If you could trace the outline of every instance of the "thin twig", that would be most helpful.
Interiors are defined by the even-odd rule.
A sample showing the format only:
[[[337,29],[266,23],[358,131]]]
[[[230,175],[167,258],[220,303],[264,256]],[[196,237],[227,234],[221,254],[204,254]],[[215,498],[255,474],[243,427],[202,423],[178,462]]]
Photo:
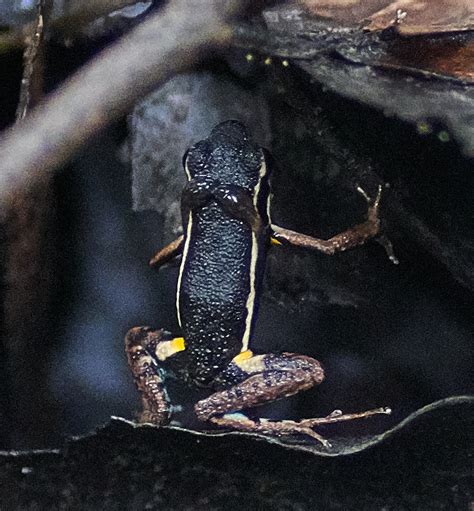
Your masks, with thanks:
[[[5,132],[0,139],[0,200],[3,207],[14,191],[22,187],[40,173],[51,171],[64,163],[81,145],[114,120],[125,114],[136,101],[144,96],[169,77],[193,65],[202,54],[204,50],[224,45],[230,41],[231,33],[227,20],[253,3],[249,0],[230,0],[223,2],[216,0],[174,0],[163,10],[146,20],[135,29],[105,50],[91,62],[83,67],[22,121]]]
[[[17,121],[23,119],[30,107],[41,93],[43,80],[42,65],[39,58],[43,41],[44,17],[44,8],[45,0],[38,0],[36,7],[36,18],[31,35],[27,39],[26,46],[23,57],[24,64],[23,75],[20,89],[19,102],[17,107],[16,116]]]

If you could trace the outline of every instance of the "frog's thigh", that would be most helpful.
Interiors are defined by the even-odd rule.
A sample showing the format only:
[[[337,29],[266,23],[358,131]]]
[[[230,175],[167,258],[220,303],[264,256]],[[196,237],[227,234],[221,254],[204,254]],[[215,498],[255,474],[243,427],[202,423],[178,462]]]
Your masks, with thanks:
[[[217,387],[223,389],[200,401],[195,406],[195,412],[200,420],[209,420],[216,416],[256,406],[298,393],[300,391],[308,389],[322,382],[324,378],[324,372],[319,362],[311,357],[290,353],[254,355],[249,351],[238,355],[216,379]]]
[[[133,374],[137,386],[142,395],[144,410],[140,417],[140,422],[150,422],[162,425],[169,422],[171,414],[171,406],[164,383],[165,373],[162,363],[175,354],[184,350],[184,340],[180,338],[173,338],[169,333],[162,330],[154,330],[148,327],[135,327],[128,332],[125,339],[125,343],[128,362]]]

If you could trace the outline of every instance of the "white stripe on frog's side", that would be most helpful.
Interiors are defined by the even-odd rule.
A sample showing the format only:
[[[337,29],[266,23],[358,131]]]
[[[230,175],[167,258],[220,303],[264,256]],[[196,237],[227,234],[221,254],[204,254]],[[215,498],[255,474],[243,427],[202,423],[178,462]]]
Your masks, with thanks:
[[[187,259],[189,248],[192,229],[193,221],[192,211],[190,210],[186,227],[185,238],[185,242],[183,250],[178,279],[177,285],[176,300],[176,307],[178,323],[181,329],[182,326],[180,308],[180,293],[181,287],[182,277]],[[190,172],[188,168],[187,159],[184,166],[185,171],[188,181],[191,181],[191,176]]]
[[[241,352],[248,350],[255,306],[256,291],[255,287],[256,269],[258,258],[258,252],[259,250],[257,234],[252,230],[252,242],[250,266],[249,277],[249,293],[246,304],[247,314],[244,333],[242,339],[242,345]],[[258,180],[254,189],[253,200],[253,205],[258,214],[257,208],[261,184],[263,179],[267,173],[267,169],[265,160],[263,156],[263,161],[260,168]]]

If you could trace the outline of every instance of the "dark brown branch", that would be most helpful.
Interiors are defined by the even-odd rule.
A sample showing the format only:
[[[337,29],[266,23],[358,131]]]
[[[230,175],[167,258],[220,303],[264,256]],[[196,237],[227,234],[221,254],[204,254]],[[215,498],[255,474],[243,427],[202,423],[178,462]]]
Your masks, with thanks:
[[[4,234],[4,257],[2,271],[4,280],[2,345],[5,368],[4,381],[7,381],[11,399],[8,411],[11,419],[22,433],[22,440],[27,444],[29,439],[43,440],[48,436],[47,425],[39,432],[34,418],[46,412],[51,418],[53,411],[48,393],[47,366],[50,345],[48,331],[51,327],[50,301],[56,281],[54,272],[55,254],[54,234],[55,230],[54,195],[51,184],[51,175],[43,175],[12,193],[1,224]],[[19,103],[17,109],[17,121],[21,121],[41,98],[43,91],[44,30],[48,25],[51,0],[38,0],[36,8],[36,22],[30,26],[32,32],[27,36],[24,57],[24,64]]]
[[[227,20],[253,2],[243,1],[194,0],[191,6],[188,0],[174,0],[162,11],[151,17],[127,35],[104,51],[94,60],[83,67],[20,123],[3,134],[0,140],[0,199],[4,205],[14,191],[19,189],[40,173],[51,171],[64,163],[81,145],[114,120],[125,114],[135,102],[171,76],[193,65],[205,50],[227,44],[232,36]]]

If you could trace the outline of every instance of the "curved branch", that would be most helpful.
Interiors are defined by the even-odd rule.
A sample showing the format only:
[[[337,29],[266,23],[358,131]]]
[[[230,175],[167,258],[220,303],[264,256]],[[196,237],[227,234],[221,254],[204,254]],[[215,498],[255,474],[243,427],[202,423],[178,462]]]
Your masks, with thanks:
[[[144,96],[169,77],[193,65],[205,50],[225,45],[230,41],[231,33],[227,20],[253,3],[248,0],[231,0],[224,2],[217,0],[173,0],[166,8],[148,19],[135,29],[102,52],[99,56],[79,70],[22,121],[2,134],[0,141],[0,200],[3,208],[7,207],[11,194],[40,174],[51,171],[61,165],[91,137],[113,121],[125,114],[136,101]]]

